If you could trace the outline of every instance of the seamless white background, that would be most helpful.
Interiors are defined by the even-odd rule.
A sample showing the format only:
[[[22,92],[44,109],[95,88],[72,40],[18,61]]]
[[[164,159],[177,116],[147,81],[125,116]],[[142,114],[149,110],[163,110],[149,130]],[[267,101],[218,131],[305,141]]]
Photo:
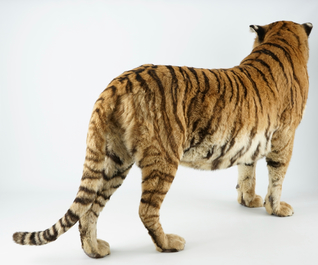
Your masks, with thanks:
[[[18,1],[0,0],[0,7],[0,198],[0,254],[7,264],[92,264],[97,262],[108,264],[240,264],[313,264],[317,263],[318,211],[318,180],[316,171],[318,139],[317,115],[318,55],[318,1],[192,1],[188,0],[154,1]],[[18,230],[32,231],[46,229],[63,215],[75,197],[80,180],[85,154],[85,143],[88,124],[94,102],[112,79],[125,71],[145,63],[179,65],[207,68],[227,68],[238,64],[251,51],[254,35],[248,31],[251,24],[264,25],[278,20],[291,20],[299,23],[312,22],[314,27],[309,40],[310,48],[310,59],[308,65],[310,88],[305,116],[297,131],[293,156],[283,187],[283,198],[294,207],[295,215],[289,218],[279,218],[267,215],[264,209],[247,209],[237,204],[235,191],[237,172],[236,168],[221,171],[205,172],[180,167],[175,180],[161,210],[161,219],[165,231],[179,234],[187,240],[186,249],[180,253],[166,254],[157,253],[138,216],[141,177],[139,169],[134,167],[122,186],[106,206],[99,220],[98,231],[99,237],[110,243],[112,255],[101,260],[90,260],[81,250],[78,230],[76,226],[52,244],[40,247],[24,247],[13,244],[11,234]],[[267,190],[267,171],[264,161],[260,161],[257,170],[257,193],[264,197]]]

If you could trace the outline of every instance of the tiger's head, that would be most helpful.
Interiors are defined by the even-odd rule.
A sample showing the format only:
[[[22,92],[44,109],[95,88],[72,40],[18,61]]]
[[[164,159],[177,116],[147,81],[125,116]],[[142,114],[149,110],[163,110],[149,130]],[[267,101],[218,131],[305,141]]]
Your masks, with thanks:
[[[254,42],[253,49],[261,45],[266,42],[275,42],[278,40],[282,41],[283,39],[288,42],[291,46],[301,50],[301,51],[305,56],[306,63],[308,60],[309,53],[308,48],[308,38],[310,34],[313,27],[312,23],[297,24],[293,22],[287,21],[279,21],[264,26],[254,25],[250,25],[251,31],[256,33],[256,37]]]

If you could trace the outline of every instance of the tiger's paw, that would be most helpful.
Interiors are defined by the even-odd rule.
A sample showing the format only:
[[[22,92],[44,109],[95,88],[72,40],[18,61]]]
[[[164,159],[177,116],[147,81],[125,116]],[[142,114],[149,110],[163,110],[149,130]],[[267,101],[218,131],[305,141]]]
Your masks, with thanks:
[[[171,234],[166,234],[165,237],[165,241],[162,247],[156,246],[156,250],[160,252],[177,252],[183,250],[186,242],[185,239],[177,235]]]
[[[243,198],[243,193],[242,195],[238,197],[238,202],[242,205],[251,208],[259,207],[263,207],[263,200],[261,196],[257,195],[256,194],[253,199],[253,197],[248,198]]]
[[[97,240],[97,246],[96,246],[93,248],[84,246],[83,249],[85,253],[85,254],[91,258],[102,258],[110,254],[110,248],[109,244],[105,241],[98,239]]]
[[[291,216],[294,214],[294,210],[293,210],[292,206],[285,202],[281,201],[278,208],[277,206],[276,209],[273,209],[273,203],[270,199],[265,201],[264,205],[268,214],[273,215],[280,217],[284,217]]]

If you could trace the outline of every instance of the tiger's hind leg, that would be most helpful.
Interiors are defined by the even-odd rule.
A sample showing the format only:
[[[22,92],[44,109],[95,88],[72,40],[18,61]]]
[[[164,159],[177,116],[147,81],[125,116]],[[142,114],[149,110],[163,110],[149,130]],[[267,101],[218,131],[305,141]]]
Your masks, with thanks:
[[[270,153],[266,156],[266,160],[269,174],[269,181],[268,192],[265,199],[264,205],[266,209],[267,213],[281,217],[291,216],[294,212],[293,208],[287,203],[280,200],[282,191],[282,186],[292,154],[294,136],[293,132],[289,131],[284,133],[280,132],[276,132],[273,136],[272,145],[272,149]]]
[[[83,250],[89,257],[94,258],[101,258],[105,256],[110,254],[110,248],[107,242],[97,238],[97,231],[96,227],[98,218],[100,213],[104,207],[107,202],[115,191],[119,188],[126,177],[133,164],[130,160],[131,164],[122,164],[121,166],[117,165],[114,170],[108,170],[108,173],[103,173],[103,188],[98,192],[95,200],[92,206],[88,212],[84,216],[80,218],[79,223],[79,228]]]
[[[239,174],[238,179],[238,183],[236,187],[238,193],[238,197],[237,199],[240,204],[244,206],[253,208],[254,207],[262,207],[263,205],[263,200],[261,196],[255,194],[255,190],[256,180],[255,176],[256,162],[252,164],[244,164],[238,165],[238,170]]]
[[[158,158],[157,162],[142,168],[142,194],[139,212],[140,217],[155,245],[157,250],[161,252],[176,252],[184,249],[185,241],[182,237],[172,234],[165,234],[159,220],[159,213],[161,205],[168,191],[175,176],[178,164],[173,165],[161,160],[161,158]]]

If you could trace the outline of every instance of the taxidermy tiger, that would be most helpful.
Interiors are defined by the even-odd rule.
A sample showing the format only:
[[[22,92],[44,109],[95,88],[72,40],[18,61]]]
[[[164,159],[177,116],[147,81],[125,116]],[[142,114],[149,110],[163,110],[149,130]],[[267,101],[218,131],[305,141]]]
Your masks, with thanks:
[[[101,211],[116,189],[120,187],[134,163],[142,170],[142,192],[139,211],[140,217],[159,252],[174,252],[184,249],[185,241],[182,237],[172,234],[165,234],[159,220],[159,209],[174,179],[178,166],[182,165],[198,169],[211,170],[222,169],[237,165],[239,174],[236,188],[238,193],[238,202],[247,207],[265,207],[269,214],[283,217],[293,215],[293,209],[290,205],[280,200],[283,182],[292,153],[295,131],[302,118],[306,103],[309,87],[307,65],[309,54],[308,37],[313,27],[311,23],[299,24],[291,22],[281,21],[264,26],[250,25],[256,35],[253,50],[238,66],[228,69],[200,69],[196,68],[156,65],[144,65],[124,73],[113,80],[101,94],[94,106],[88,129],[86,155],[81,183],[75,199],[66,214],[49,229],[39,232],[18,232],[13,235],[14,242],[24,245],[42,245],[54,241],[78,221],[83,251],[91,258],[100,258],[110,254],[109,243],[96,238],[96,224]],[[263,199],[255,193],[255,169],[257,160],[266,157],[269,174],[268,192],[263,203]]]

